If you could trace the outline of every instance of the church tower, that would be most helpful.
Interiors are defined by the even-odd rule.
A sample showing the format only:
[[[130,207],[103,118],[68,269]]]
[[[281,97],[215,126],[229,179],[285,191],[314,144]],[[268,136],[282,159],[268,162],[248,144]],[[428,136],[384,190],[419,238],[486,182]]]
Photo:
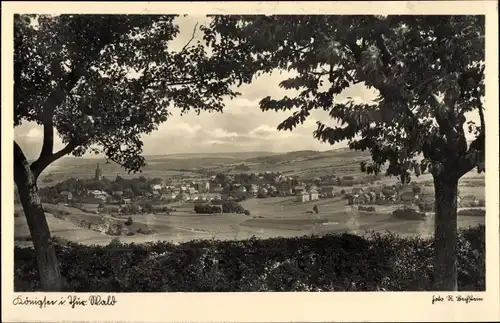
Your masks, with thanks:
[[[98,163],[97,166],[95,170],[95,178],[93,178],[97,181],[102,179],[102,168],[101,170]]]

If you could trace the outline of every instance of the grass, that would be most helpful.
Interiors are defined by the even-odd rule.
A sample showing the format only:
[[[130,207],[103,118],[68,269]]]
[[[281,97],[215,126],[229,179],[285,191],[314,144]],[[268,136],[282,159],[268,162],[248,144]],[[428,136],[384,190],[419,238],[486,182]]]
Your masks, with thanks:
[[[433,222],[431,216],[428,221],[418,221],[392,218],[391,212],[400,206],[376,206],[376,212],[364,212],[346,205],[347,201],[340,198],[323,199],[309,203],[297,203],[293,197],[278,197],[263,199],[252,199],[242,202],[243,206],[251,211],[251,216],[231,214],[200,215],[194,213],[194,203],[175,206],[176,210],[170,215],[136,214],[130,215],[133,221],[132,228],[136,231],[140,228],[155,230],[156,234],[139,235],[119,237],[122,241],[139,243],[148,241],[165,240],[176,242],[182,242],[197,238],[206,239],[215,238],[223,240],[245,239],[255,236],[263,238],[270,238],[278,236],[291,237],[312,234],[324,234],[346,232],[361,234],[366,230],[384,233],[387,230],[405,236],[419,234],[427,235],[433,232]],[[70,207],[48,205],[44,208],[50,211],[71,212],[71,215],[65,215],[67,220],[56,219],[52,216],[48,216],[49,226],[53,234],[75,241],[79,241],[86,244],[109,242],[112,237],[90,230],[76,226],[73,222],[83,218],[89,221],[103,221],[101,215],[89,214]],[[484,217],[459,216],[458,222],[461,228],[485,223]],[[16,226],[16,237],[20,238],[30,236],[24,217],[15,218]],[[313,204],[318,206],[319,214],[309,214],[305,212],[312,210]],[[117,220],[126,222],[128,215]]]
[[[375,206],[377,212],[367,212],[356,210],[346,205],[347,201],[340,198],[331,198],[303,203],[296,202],[294,197],[284,198],[252,199],[242,202],[243,207],[251,212],[250,217],[228,214],[207,216],[194,214],[192,202],[181,205],[170,205],[177,210],[170,215],[131,215],[135,229],[144,228],[151,228],[159,233],[145,236],[122,237],[131,242],[166,238],[173,241],[185,241],[194,237],[206,238],[214,236],[221,239],[234,239],[236,232],[239,239],[254,235],[262,237],[289,236],[314,232],[326,233],[370,229],[381,232],[389,229],[402,235],[413,234],[421,231],[432,232],[432,223],[423,230],[425,224],[402,220],[395,221],[390,215],[395,208],[391,206]],[[264,152],[248,153],[204,154],[188,154],[164,156],[146,156],[148,163],[142,175],[150,178],[157,177],[164,178],[171,177],[196,178],[202,175],[188,170],[188,168],[209,168],[215,171],[226,171],[241,163],[250,166],[249,172],[281,171],[289,175],[299,175],[306,179],[329,174],[340,176],[350,175],[355,176],[361,175],[358,162],[369,157],[365,154],[345,149],[324,152],[304,151],[281,154]],[[117,175],[128,177],[120,167],[114,164],[106,164],[100,159],[68,158],[59,160],[41,175],[52,174],[53,183],[72,177],[92,177],[98,161],[105,177],[113,178]],[[51,218],[48,226],[68,238],[80,241],[103,241],[102,235],[96,237],[94,233],[74,225],[83,219],[92,222],[103,221],[101,216],[70,208],[46,206],[55,216],[66,220]],[[484,176],[472,172],[465,175],[460,182],[461,195],[474,195],[479,199],[484,199]],[[459,217],[460,227],[484,223],[484,217]],[[23,215],[16,218],[16,232],[27,232]],[[430,183],[426,190],[432,191],[432,177],[427,174],[413,180],[420,183]],[[374,186],[396,183],[397,179],[386,176]],[[319,207],[319,214],[308,214],[315,204]],[[336,191],[342,189],[349,190],[353,187],[339,187]],[[83,239],[74,235],[83,235]],[[19,214],[20,208],[15,210]]]

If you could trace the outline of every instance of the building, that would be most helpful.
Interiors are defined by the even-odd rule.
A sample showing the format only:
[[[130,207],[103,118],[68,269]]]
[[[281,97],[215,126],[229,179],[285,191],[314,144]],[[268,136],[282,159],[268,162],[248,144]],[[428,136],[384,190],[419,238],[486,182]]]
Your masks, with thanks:
[[[161,199],[166,200],[175,200],[177,196],[178,195],[173,192],[169,192],[171,193],[166,193],[162,194]]]
[[[157,191],[161,191],[163,188],[164,187],[160,184],[155,184],[151,186],[152,190]]]
[[[321,191],[325,196],[330,197],[334,197],[335,195],[334,188],[335,190],[334,186],[322,186],[321,189]]]
[[[355,195],[359,196],[363,194],[364,194],[364,190],[361,188],[353,188],[351,192],[352,192],[353,195]]]
[[[309,193],[309,200],[313,201],[314,200],[318,200],[319,198],[319,194],[317,190],[310,190]]]
[[[67,191],[62,191],[59,195],[59,201],[65,203],[67,203],[72,200],[73,196],[71,192]]]
[[[293,192],[292,185],[288,182],[281,182],[283,183],[279,183],[277,188],[281,193],[285,195],[289,195],[293,194]]]
[[[94,180],[98,181],[102,179],[102,168],[101,170],[99,164],[97,164],[97,166],[95,170],[95,173]]]
[[[107,199],[107,193],[103,191],[98,190],[94,190],[90,192],[89,191],[89,195],[93,198],[98,199],[104,201]]]
[[[415,199],[416,201],[415,195],[414,193],[410,191],[405,191],[407,192],[404,192],[399,195],[399,199],[403,202],[408,203],[414,202]]]
[[[207,182],[198,183],[194,186],[197,188],[198,192],[202,193],[206,193],[210,192],[210,182],[207,181]]]
[[[390,187],[384,187],[382,191],[382,193],[386,200],[395,200],[397,195],[396,191],[394,188]]]
[[[258,192],[259,187],[255,184],[252,184],[248,186],[247,189],[248,192],[254,195],[256,195]]]
[[[306,202],[310,200],[310,196],[309,192],[305,191],[301,191],[301,192],[296,193],[298,203],[299,202]]]

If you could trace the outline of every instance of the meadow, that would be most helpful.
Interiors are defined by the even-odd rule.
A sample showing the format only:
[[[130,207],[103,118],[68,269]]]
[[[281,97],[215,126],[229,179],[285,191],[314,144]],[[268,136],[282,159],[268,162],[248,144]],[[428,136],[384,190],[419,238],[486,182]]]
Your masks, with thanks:
[[[140,229],[147,233],[119,237],[120,241],[128,243],[140,243],[150,241],[165,240],[177,243],[198,239],[239,240],[254,237],[262,238],[285,237],[295,237],[314,234],[319,235],[346,232],[362,235],[369,231],[384,233],[388,231],[403,236],[419,235],[426,236],[432,235],[434,226],[432,214],[428,214],[427,220],[423,221],[396,219],[390,215],[399,205],[375,206],[375,212],[360,211],[357,207],[347,205],[347,201],[339,197],[327,198],[303,203],[297,202],[294,197],[276,197],[260,199],[249,199],[242,202],[242,206],[251,212],[250,216],[239,214],[195,214],[193,203],[186,202],[181,204],[177,203],[170,205],[176,210],[168,214],[131,214],[134,230]],[[66,206],[46,204],[45,208],[52,235],[84,244],[106,245],[116,237],[83,227],[77,223],[82,219],[98,224],[112,217],[106,214],[97,215]],[[484,199],[484,177],[471,173],[462,178],[460,187],[461,195],[474,195],[479,199]],[[20,246],[30,246],[28,227],[20,206],[16,206],[15,230],[16,244]],[[464,228],[486,223],[483,216],[459,216],[459,227]],[[432,183],[428,174],[417,179],[425,190],[432,193]],[[395,178],[383,178],[378,184],[395,182]],[[311,212],[315,204],[319,210],[318,214]],[[308,170],[297,162],[299,171]],[[130,216],[128,215],[117,219],[123,222]],[[60,168],[60,173],[65,174],[67,168]],[[90,168],[88,163],[80,167]]]

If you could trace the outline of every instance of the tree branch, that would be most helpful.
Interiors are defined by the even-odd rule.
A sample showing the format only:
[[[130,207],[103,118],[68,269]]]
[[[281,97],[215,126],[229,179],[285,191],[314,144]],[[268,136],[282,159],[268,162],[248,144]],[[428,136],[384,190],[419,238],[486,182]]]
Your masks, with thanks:
[[[82,64],[77,64],[65,78],[60,81],[56,87],[42,105],[42,120],[44,132],[43,144],[38,160],[43,159],[47,156],[51,156],[53,154],[54,136],[54,128],[53,121],[54,111],[56,107],[63,103],[67,95],[77,83],[81,77],[85,75],[85,66]]]
[[[197,21],[193,29],[192,35],[190,39],[183,47],[181,51],[181,52],[185,50],[187,47],[193,40],[195,36],[197,25],[198,27],[198,23]]]
[[[45,168],[55,161],[68,154],[72,152],[79,144],[75,141],[68,144],[63,148],[57,152],[42,156],[30,165],[30,168],[36,180],[41,173]]]
[[[482,104],[480,104],[480,106],[478,108],[478,112],[480,119],[480,132],[481,134],[485,134],[485,122],[483,108]]]

